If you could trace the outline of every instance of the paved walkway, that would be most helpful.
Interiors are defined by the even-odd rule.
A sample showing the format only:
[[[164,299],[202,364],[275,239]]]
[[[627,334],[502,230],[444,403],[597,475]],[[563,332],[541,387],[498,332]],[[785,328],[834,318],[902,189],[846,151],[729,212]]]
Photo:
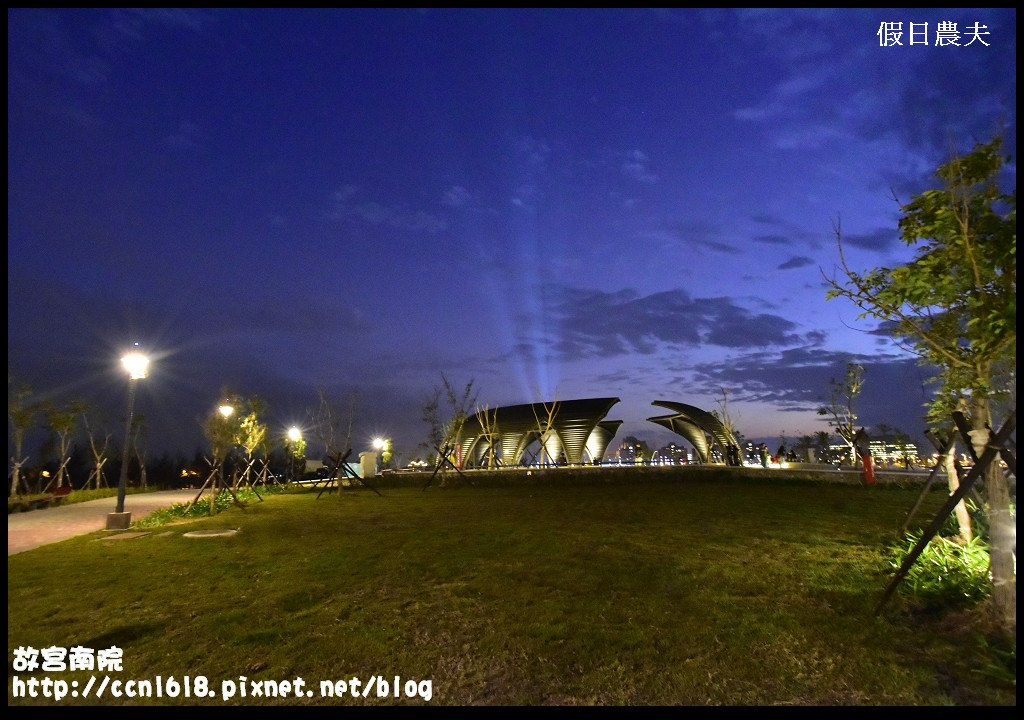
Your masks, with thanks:
[[[47,544],[61,541],[76,536],[105,529],[107,515],[115,511],[117,500],[117,496],[26,512],[8,514],[8,556]],[[159,509],[178,503],[191,501],[198,491],[194,489],[131,494],[125,497],[125,511],[132,512],[132,521],[140,519]]]

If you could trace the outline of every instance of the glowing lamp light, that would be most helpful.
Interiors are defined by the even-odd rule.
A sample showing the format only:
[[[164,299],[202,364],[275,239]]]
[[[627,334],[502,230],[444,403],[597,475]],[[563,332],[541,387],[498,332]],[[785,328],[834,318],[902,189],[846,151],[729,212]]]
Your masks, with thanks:
[[[381,450],[385,445],[385,441],[381,438],[375,438],[372,444],[375,450]]]
[[[292,442],[296,442],[302,439],[302,435],[301,431],[298,427],[292,426],[287,432],[288,439]]]
[[[128,353],[121,358],[121,364],[129,374],[131,380],[145,379],[148,374],[149,358],[144,354],[138,351],[134,351]]]
[[[234,407],[228,403],[224,403],[219,406],[218,410],[221,415],[226,419],[230,417],[234,412]]]

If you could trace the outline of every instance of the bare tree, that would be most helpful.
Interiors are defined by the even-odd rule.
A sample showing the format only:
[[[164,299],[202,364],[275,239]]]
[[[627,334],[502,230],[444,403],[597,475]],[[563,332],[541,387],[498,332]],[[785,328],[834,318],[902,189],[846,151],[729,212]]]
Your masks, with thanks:
[[[547,460],[552,459],[557,463],[557,458],[550,458],[550,453],[548,449],[548,443],[550,438],[558,438],[554,430],[554,421],[557,414],[560,403],[557,399],[557,390],[556,388],[555,399],[550,403],[542,401],[543,413],[539,414],[535,403],[532,407],[533,413],[535,418],[537,430],[540,437],[540,464],[544,465],[548,464]]]
[[[495,442],[500,436],[498,427],[497,408],[491,410],[488,405],[484,405],[482,408],[478,408],[477,416],[480,420],[483,438],[485,439],[488,445],[487,450],[487,469],[495,469],[498,465],[498,460]]]
[[[108,460],[107,454],[111,433],[100,427],[101,417],[97,411],[92,411],[93,423],[89,419],[90,412],[83,412],[82,416],[84,425],[88,438],[94,461],[94,465],[86,482],[85,488],[92,482],[94,489],[98,489],[101,485],[106,486],[106,481],[103,472],[104,467]],[[121,462],[127,462],[129,458],[123,458]],[[98,440],[102,433],[103,439]]]
[[[449,379],[442,373],[442,385],[434,388],[430,397],[423,407],[421,417],[429,426],[427,451],[432,455],[435,450],[443,450],[447,447],[458,446],[462,431],[469,416],[469,410],[477,404],[477,393],[473,390],[474,380],[470,380],[463,389],[457,391]],[[446,400],[447,410],[442,411],[441,404],[442,397]],[[441,462],[439,457],[435,462]]]
[[[315,435],[324,449],[324,460],[330,464],[335,474],[335,480],[340,484],[344,482],[344,477],[337,476],[345,453],[351,449],[351,436],[359,399],[358,391],[354,390],[349,392],[347,400],[347,412],[342,412],[325,387],[319,387],[318,392],[319,406],[308,411]],[[344,426],[344,439],[340,436]],[[339,498],[343,497],[341,493],[337,493]]]
[[[720,387],[721,399],[715,399],[719,409],[712,413],[722,424],[725,429],[731,434],[735,435],[737,431],[737,424],[738,416],[733,417],[728,408],[728,400],[732,390],[724,387]]]

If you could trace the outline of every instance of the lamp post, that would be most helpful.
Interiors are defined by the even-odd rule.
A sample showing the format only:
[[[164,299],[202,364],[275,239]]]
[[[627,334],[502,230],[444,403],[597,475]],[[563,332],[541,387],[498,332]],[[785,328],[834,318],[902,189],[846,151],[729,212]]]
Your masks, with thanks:
[[[131,514],[124,511],[130,448],[135,395],[138,380],[146,378],[148,374],[149,358],[139,350],[139,344],[135,343],[132,350],[121,358],[121,364],[129,375],[127,414],[126,427],[118,489],[117,503],[115,512],[107,515],[107,529],[125,529],[129,526]]]
[[[373,440],[372,445],[375,450],[379,453],[381,470],[382,468],[383,470],[390,460],[391,456],[390,449],[390,444],[391,442],[389,438],[382,438],[378,437]]]
[[[288,470],[286,482],[294,480],[297,455],[296,449],[302,440],[302,432],[296,425],[289,428],[286,435],[287,441],[287,466]]]
[[[234,414],[235,409],[230,400],[223,400],[217,409],[225,422]],[[235,448],[232,437],[232,442],[227,443],[227,447],[224,451],[224,459],[223,468],[232,467],[232,476],[231,480],[233,480],[233,465],[228,465]],[[224,478],[228,485],[232,484],[228,478]],[[224,477],[222,469],[221,477]]]

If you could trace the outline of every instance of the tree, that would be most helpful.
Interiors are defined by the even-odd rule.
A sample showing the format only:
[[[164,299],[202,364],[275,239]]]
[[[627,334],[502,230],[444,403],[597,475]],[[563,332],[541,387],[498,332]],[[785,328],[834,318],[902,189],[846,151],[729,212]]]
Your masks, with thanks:
[[[240,440],[240,427],[236,415],[243,406],[243,400],[229,388],[222,388],[220,395],[219,407],[209,414],[206,419],[201,423],[207,440],[210,444],[213,461],[218,462],[227,459]]]
[[[70,457],[70,444],[78,418],[85,412],[85,405],[80,402],[71,402],[60,408],[48,403],[44,409],[47,424],[52,433],[56,436],[59,446],[59,465],[55,476],[56,488],[62,488],[68,478],[67,468]]]
[[[334,478],[340,486],[345,480],[337,475],[341,470],[341,461],[347,451],[351,450],[351,435],[355,417],[358,407],[359,396],[356,390],[349,391],[347,413],[342,411],[324,386],[318,389],[319,405],[317,409],[308,411],[312,422],[314,432],[323,447],[325,464],[335,472]],[[344,439],[339,438],[343,422],[345,426]],[[340,499],[344,496],[339,492],[336,496]]]
[[[856,423],[858,417],[854,411],[854,403],[863,386],[865,368],[861,363],[848,362],[845,377],[841,380],[832,377],[829,382],[829,397],[828,404],[819,408],[817,413],[828,417],[829,424],[848,445],[851,464],[857,465],[857,454],[853,443],[857,432]]]
[[[139,464],[140,475],[139,482],[139,487],[147,489],[148,483],[146,462],[147,446],[146,448],[147,428],[147,424],[145,416],[137,414],[132,418],[131,427],[131,442],[134,453]]]
[[[94,420],[90,423],[88,412],[83,411],[82,416],[93,457],[93,467],[84,487],[87,488],[92,480],[94,489],[99,489],[100,485],[106,486],[106,481],[103,473],[104,467],[109,459],[107,455],[111,433],[107,431],[100,412],[93,409]],[[101,433],[103,437],[102,441],[98,440]],[[122,458],[122,462],[127,462],[127,458]]]
[[[736,424],[738,417],[731,415],[728,409],[728,399],[733,390],[722,387],[719,388],[722,396],[721,399],[715,399],[719,409],[711,413],[715,418],[719,420],[727,431],[735,436],[737,432],[737,428]]]
[[[422,409],[421,417],[429,426],[427,445],[428,453],[435,449],[443,450],[445,446],[458,446],[462,430],[469,416],[469,409],[476,405],[477,395],[473,390],[474,380],[471,379],[461,391],[457,391],[447,377],[442,372],[442,386],[435,386],[430,397]],[[446,399],[449,410],[442,415],[441,401],[442,396]],[[440,457],[435,462],[441,462]]]
[[[538,414],[536,404],[532,406],[540,442],[540,465],[546,466],[548,462],[557,463],[557,456],[554,452],[560,444],[560,440],[554,429],[554,421],[558,413],[559,403],[556,390],[556,397],[550,404],[546,402],[541,403],[544,410],[544,414]]]
[[[841,275],[826,276],[828,298],[844,298],[862,310],[858,318],[875,318],[890,328],[896,342],[919,357],[922,363],[939,369],[940,390],[930,405],[929,421],[934,422],[954,408],[950,405],[962,397],[968,410],[970,423],[982,442],[991,432],[993,403],[999,401],[999,392],[1007,385],[1006,372],[1015,365],[1015,312],[1016,192],[1002,192],[998,180],[1007,158],[1001,154],[1001,137],[989,143],[976,145],[969,154],[954,157],[938,168],[939,187],[918,194],[901,207],[899,226],[902,241],[916,251],[912,260],[900,266],[875,268],[862,273],[851,270],[843,254],[841,229],[837,221],[835,231],[839,252]],[[992,606],[1003,629],[1015,633],[1015,521],[1012,514],[1008,483],[1000,462],[991,463],[983,476],[990,538],[990,572],[993,584]]]
[[[307,411],[311,420],[314,434],[323,448],[324,456],[328,459],[351,449],[351,434],[359,402],[359,393],[355,390],[350,391],[347,397],[347,412],[341,410],[338,404],[325,387],[319,387],[318,392],[319,405],[315,410],[311,409]],[[345,429],[344,439],[341,435],[343,424]]]
[[[245,450],[245,469],[239,481],[248,486],[252,485],[250,478],[253,465],[256,460],[255,453],[263,444],[267,434],[268,426],[260,421],[266,410],[265,403],[258,396],[253,396],[246,402],[249,412],[242,417],[239,422],[239,431],[237,443]],[[265,479],[266,457],[264,457],[264,471],[262,475]]]
[[[15,496],[19,494],[22,483],[21,469],[28,460],[28,456],[23,456],[24,433],[31,428],[34,419],[40,408],[37,403],[28,402],[33,393],[29,385],[22,383],[15,385],[12,389],[13,381],[9,374],[9,408],[8,413],[12,431],[14,450],[14,455],[11,459],[11,469],[10,476],[11,482],[9,495]]]
[[[497,468],[500,458],[500,449],[496,442],[500,439],[500,435],[498,423],[498,408],[491,409],[487,404],[482,407],[477,409],[477,416],[481,425],[481,434],[487,445],[487,468],[492,470]]]

